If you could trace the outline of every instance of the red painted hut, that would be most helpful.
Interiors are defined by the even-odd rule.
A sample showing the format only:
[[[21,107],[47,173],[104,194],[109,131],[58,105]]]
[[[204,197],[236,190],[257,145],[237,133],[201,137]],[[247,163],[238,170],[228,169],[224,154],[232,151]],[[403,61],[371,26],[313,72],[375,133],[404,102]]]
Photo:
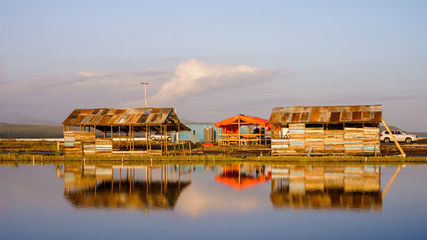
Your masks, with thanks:
[[[232,145],[261,144],[267,144],[267,140],[271,136],[267,133],[270,129],[270,124],[268,120],[257,117],[241,115],[241,114],[235,116],[213,124],[220,129],[218,137],[219,145]]]

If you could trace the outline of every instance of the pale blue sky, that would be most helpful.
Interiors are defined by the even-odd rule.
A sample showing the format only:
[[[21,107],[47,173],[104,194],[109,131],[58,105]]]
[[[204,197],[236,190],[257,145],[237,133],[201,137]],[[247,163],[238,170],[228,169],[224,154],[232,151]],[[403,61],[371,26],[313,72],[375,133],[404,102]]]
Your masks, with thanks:
[[[186,85],[187,90],[177,89],[181,93],[179,98],[156,103],[148,102],[153,106],[175,106],[181,118],[199,121],[218,121],[239,113],[269,118],[272,107],[299,105],[338,105],[383,104],[385,121],[411,131],[427,131],[426,117],[427,101],[427,1],[373,1],[137,1],[41,1],[0,0],[0,94],[1,121],[11,122],[25,115],[60,122],[75,108],[108,107],[142,107],[143,91],[140,81],[150,81],[148,97],[165,94],[161,90],[164,83],[178,79],[177,84]],[[194,71],[199,71],[200,63],[208,64],[201,74],[205,81],[212,81],[212,88],[201,90],[191,89],[194,82],[184,79]],[[237,77],[230,75],[236,65],[247,65],[257,70],[256,76],[247,71]],[[181,75],[177,74],[177,69],[184,69]]]

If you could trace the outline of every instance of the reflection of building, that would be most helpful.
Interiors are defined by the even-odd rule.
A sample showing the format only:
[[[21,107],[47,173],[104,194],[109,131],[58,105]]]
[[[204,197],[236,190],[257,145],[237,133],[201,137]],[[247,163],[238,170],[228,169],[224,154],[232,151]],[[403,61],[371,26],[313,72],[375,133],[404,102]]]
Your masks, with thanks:
[[[351,209],[382,210],[382,199],[380,187],[380,168],[375,166],[362,166],[328,167],[322,166],[318,167],[289,165],[285,166],[272,168],[271,192],[270,197],[274,208],[302,208],[325,209]]]
[[[258,166],[246,164],[234,164],[232,165],[228,165],[222,166],[222,171],[218,166],[218,174],[215,178],[215,180],[238,190],[243,190],[241,189],[249,188],[255,185],[269,181],[270,177],[265,175],[265,166]]]
[[[189,179],[182,181],[181,176],[185,173],[185,168],[178,166],[171,167],[167,166],[151,167],[140,166],[138,170],[145,170],[145,179],[136,179],[136,169],[133,167],[110,167],[81,166],[70,168],[66,167],[63,174],[59,174],[64,177],[64,195],[75,207],[84,208],[118,208],[141,209],[173,209],[181,193],[191,182],[191,168],[188,167]],[[160,179],[152,180],[152,170],[157,170],[157,176],[160,171]],[[174,180],[168,180],[168,172],[174,173]],[[119,170],[119,176],[114,176],[114,170]]]

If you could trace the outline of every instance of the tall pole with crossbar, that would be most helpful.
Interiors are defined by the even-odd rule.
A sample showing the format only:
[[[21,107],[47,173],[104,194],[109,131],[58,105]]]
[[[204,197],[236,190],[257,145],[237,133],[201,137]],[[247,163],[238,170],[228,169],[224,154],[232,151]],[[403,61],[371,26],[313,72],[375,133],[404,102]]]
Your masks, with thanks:
[[[147,108],[147,85],[150,83],[146,82],[141,82],[141,84],[144,84],[145,88],[145,108]]]

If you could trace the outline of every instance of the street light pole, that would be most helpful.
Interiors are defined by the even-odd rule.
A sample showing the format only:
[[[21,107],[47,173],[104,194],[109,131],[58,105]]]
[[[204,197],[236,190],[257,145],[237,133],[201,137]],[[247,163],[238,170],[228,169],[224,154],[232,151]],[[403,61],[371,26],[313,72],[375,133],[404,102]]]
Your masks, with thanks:
[[[147,108],[147,85],[150,83],[146,82],[141,82],[141,84],[144,84],[145,88],[145,108]]]

